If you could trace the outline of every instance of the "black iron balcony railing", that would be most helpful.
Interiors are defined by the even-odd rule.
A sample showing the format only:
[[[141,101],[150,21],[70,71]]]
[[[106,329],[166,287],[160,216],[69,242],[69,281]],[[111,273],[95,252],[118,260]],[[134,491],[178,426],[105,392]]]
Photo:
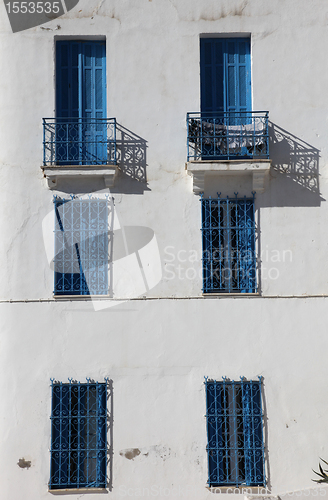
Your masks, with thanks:
[[[187,157],[188,161],[197,160],[220,160],[245,159],[269,159],[268,112],[264,111],[255,112],[251,112],[207,113],[193,112],[187,114],[187,129],[188,133],[187,146]]]
[[[43,166],[62,165],[101,165],[116,164],[116,118],[43,118]]]

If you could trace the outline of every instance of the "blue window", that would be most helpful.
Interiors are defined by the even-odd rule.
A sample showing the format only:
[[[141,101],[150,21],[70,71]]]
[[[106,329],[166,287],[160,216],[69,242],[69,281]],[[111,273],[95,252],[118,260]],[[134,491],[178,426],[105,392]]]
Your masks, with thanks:
[[[112,151],[108,151],[107,145],[114,147],[114,141],[107,141],[108,133],[113,137],[114,125],[106,119],[106,51],[105,42],[99,41],[57,41],[56,46],[56,131],[55,135],[56,149],[56,163],[60,165],[75,164],[89,165],[106,164],[112,156]]]
[[[91,381],[87,383],[63,383],[52,381],[51,443],[51,465],[49,489],[106,488],[107,450],[107,432],[106,428],[107,418],[107,383],[98,383]]]
[[[203,254],[203,293],[253,293],[257,292],[256,279],[255,221],[254,214],[254,199],[242,198],[227,198],[223,199],[219,198],[215,199],[209,198],[201,198],[202,210],[202,232]]]
[[[239,382],[229,381],[225,379],[221,382],[206,379],[205,383],[206,391],[206,413],[208,442],[207,446],[209,475],[208,482],[209,486],[243,485],[252,486],[265,486],[263,428],[263,418],[261,402],[261,381],[247,381],[243,379]]]
[[[55,228],[54,291],[55,295],[108,295],[108,269],[109,255],[108,240],[109,236],[108,227],[109,204],[107,200],[93,199],[62,199],[54,196],[55,218]]]

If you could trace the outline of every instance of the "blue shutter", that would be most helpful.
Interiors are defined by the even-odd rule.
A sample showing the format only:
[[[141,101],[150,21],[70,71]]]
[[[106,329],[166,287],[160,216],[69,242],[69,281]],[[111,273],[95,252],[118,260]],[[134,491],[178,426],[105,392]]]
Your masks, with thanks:
[[[245,479],[248,486],[264,485],[264,469],[262,420],[261,401],[261,395],[260,382],[248,382],[242,381],[242,388],[243,414],[244,439],[245,461]]]
[[[80,42],[68,41],[58,41],[56,45],[56,115],[57,119],[56,134],[56,160],[57,164],[79,164],[81,159],[81,132],[79,124],[79,118],[81,118],[81,79],[80,77],[82,61],[81,56]]]
[[[106,163],[107,155],[107,125],[104,119],[106,116],[106,57],[105,42],[84,42],[82,48],[83,56],[82,79],[83,83],[82,88],[82,100],[83,116],[86,120],[86,125],[84,129],[84,136],[86,139],[84,149],[84,164],[101,164]]]
[[[201,38],[200,43],[201,96],[201,113],[244,112],[251,110],[251,75],[250,52],[250,40],[247,38],[234,39],[206,38]]]
[[[201,55],[200,59],[201,77],[201,110],[203,114],[212,113],[212,112],[219,113],[225,111],[224,101],[225,103],[224,66],[224,51],[225,43],[224,39],[210,39],[202,38],[200,41]]]

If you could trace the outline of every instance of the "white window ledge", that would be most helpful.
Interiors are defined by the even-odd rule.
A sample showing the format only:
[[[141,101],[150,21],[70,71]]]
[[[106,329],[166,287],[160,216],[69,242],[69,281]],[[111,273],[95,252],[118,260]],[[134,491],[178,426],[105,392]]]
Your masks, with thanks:
[[[108,493],[108,490],[105,488],[72,488],[68,489],[48,489],[48,492],[55,495],[58,494],[58,495],[69,494],[76,494],[81,493],[79,494],[98,493]]]
[[[85,178],[83,179],[102,177],[104,180],[106,187],[114,187],[115,178],[117,173],[117,166],[109,165],[103,165],[105,166],[97,165],[66,165],[60,166],[41,166],[44,176],[47,180],[49,188],[52,189],[56,187],[59,178]]]
[[[191,161],[186,163],[186,169],[188,174],[192,176],[193,180],[193,193],[198,194],[204,192],[205,177],[210,174],[219,176],[228,175],[248,175],[252,176],[253,190],[258,193],[264,192],[265,188],[265,180],[268,176],[270,171],[271,160],[255,160],[250,160],[208,161]]]

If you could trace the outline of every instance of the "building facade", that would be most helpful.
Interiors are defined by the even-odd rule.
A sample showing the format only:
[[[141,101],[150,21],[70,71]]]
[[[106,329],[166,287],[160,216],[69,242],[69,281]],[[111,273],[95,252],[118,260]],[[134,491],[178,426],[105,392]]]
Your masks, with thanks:
[[[328,44],[328,7],[324,1],[264,0],[67,0],[63,2],[3,2],[0,6],[0,92],[1,263],[0,283],[1,365],[1,445],[2,499],[46,500],[57,494],[94,499],[102,494],[112,498],[183,498],[205,500],[215,495],[259,497],[325,496],[328,491],[313,484],[320,457],[328,460],[326,397],[326,328],[328,296],[327,232],[328,165],[326,75],[321,59]]]

